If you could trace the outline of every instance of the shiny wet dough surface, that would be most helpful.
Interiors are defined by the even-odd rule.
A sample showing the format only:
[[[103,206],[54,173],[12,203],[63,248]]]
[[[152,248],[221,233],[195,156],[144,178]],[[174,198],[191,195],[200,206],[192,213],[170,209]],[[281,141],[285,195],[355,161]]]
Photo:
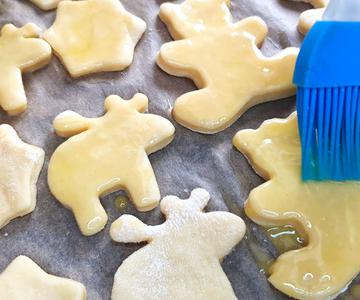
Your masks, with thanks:
[[[240,151],[246,155],[257,172],[268,181],[251,191],[245,207],[246,214],[254,221],[262,226],[292,224],[305,238],[308,244],[303,248],[285,253],[278,258],[270,270],[270,282],[277,288],[290,296],[300,299],[329,299],[342,291],[358,273],[360,269],[360,200],[360,183],[303,183],[300,178],[300,143],[297,130],[297,122],[296,115],[292,114],[288,119],[277,119],[266,121],[258,130],[242,130],[234,137],[234,144]]]
[[[268,32],[265,22],[260,17],[250,17],[233,24],[228,6],[229,2],[222,0],[186,0],[180,5],[169,3],[162,4],[160,10],[160,17],[167,26],[175,41],[167,43],[161,47],[157,61],[158,65],[169,74],[191,78],[200,90],[184,94],[176,100],[173,110],[173,116],[180,124],[195,131],[203,133],[216,133],[223,130],[232,124],[250,107],[260,103],[288,97],[295,94],[295,90],[292,84],[292,76],[298,51],[296,48],[288,48],[271,57],[265,57],[258,48],[263,42]]]

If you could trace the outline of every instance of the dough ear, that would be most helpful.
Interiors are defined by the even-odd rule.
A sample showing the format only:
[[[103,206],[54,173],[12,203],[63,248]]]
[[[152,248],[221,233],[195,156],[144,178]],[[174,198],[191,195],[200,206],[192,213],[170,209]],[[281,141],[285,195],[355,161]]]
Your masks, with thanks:
[[[145,112],[148,108],[148,98],[144,94],[138,93],[130,100],[125,100],[120,97],[116,95],[112,95],[107,97],[105,100],[105,110],[108,111],[117,107],[118,109],[126,111],[132,108],[137,110],[137,111],[141,113]]]
[[[253,16],[255,17],[250,17],[246,18],[235,24],[236,29],[240,31],[241,32],[247,32],[254,36],[255,36],[255,45],[260,46],[263,42],[268,33],[268,28],[265,22],[259,17]]]
[[[146,111],[147,111],[148,107],[148,98],[144,94],[138,93],[130,100],[130,104],[139,112],[142,113]]]
[[[117,242],[130,243],[138,243],[151,240],[152,237],[149,228],[149,226],[145,224],[137,218],[133,216],[129,215],[123,215],[114,222],[112,224],[110,230],[110,235],[113,240]]]
[[[70,137],[74,135],[78,134],[86,130],[90,127],[91,123],[92,122],[88,119],[72,111],[65,111],[57,116],[54,121],[53,124],[57,134],[58,135],[62,137]]]
[[[203,210],[206,206],[208,202],[210,199],[210,195],[205,189],[197,188],[192,191],[189,200],[191,201],[201,210]]]
[[[23,36],[23,37],[28,38],[36,38],[40,36],[41,29],[39,27],[32,23],[27,23],[27,24],[23,26],[23,27],[19,29],[21,32]]]

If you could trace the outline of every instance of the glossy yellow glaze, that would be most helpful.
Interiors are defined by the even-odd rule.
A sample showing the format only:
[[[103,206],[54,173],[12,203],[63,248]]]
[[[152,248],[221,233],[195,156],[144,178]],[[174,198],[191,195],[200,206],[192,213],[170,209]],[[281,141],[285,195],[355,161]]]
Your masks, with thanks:
[[[144,32],[146,28],[145,22],[141,19],[127,12],[118,0],[85,0],[81,1],[65,1],[60,3],[58,7],[56,19],[53,25],[44,33],[44,37],[50,44],[71,75],[77,77],[91,73],[107,71],[119,71],[124,69],[132,63],[134,52],[134,48]]]
[[[289,224],[295,227],[301,236],[305,237],[307,244],[301,249],[287,252],[279,257],[271,268],[269,280],[275,287],[292,297],[299,299],[329,299],[341,292],[358,273],[360,269],[360,183],[350,182],[346,183],[338,182],[317,182],[303,183],[300,176],[301,150],[297,127],[296,115],[292,114],[288,119],[276,119],[265,122],[258,130],[245,130],[238,132],[234,139],[234,145],[247,156],[257,172],[268,181],[255,189],[250,193],[245,209],[247,215],[258,224],[265,226]]]
[[[152,210],[160,201],[160,194],[157,182],[148,155],[164,147],[172,141],[174,134],[174,126],[166,119],[156,115],[142,113],[148,108],[148,100],[145,95],[137,94],[132,100],[126,101],[117,96],[109,96],[105,101],[106,114],[102,117],[90,119],[69,111],[60,114],[54,121],[54,126],[59,136],[72,137],[57,148],[50,161],[48,176],[48,180],[51,191],[58,200],[73,211],[79,226],[84,235],[92,235],[102,230],[107,221],[107,215],[100,202],[99,197],[120,189],[125,189],[137,208],[142,211]]]
[[[30,0],[30,2],[34,3],[36,5],[40,8],[44,10],[48,10],[55,9],[61,1],[65,1],[63,0]]]
[[[8,114],[13,115],[19,114],[25,110],[27,106],[27,100],[22,80],[22,76],[21,72],[30,72],[38,69],[49,63],[51,56],[51,48],[46,42],[39,38],[40,29],[31,22],[21,28],[18,28],[11,24],[6,25],[1,29],[0,44],[0,105]]]
[[[172,75],[188,77],[192,79],[200,90],[191,92],[181,96],[176,100],[173,111],[174,118],[182,125],[196,131],[209,134],[218,132],[228,127],[234,122],[250,107],[257,104],[290,96],[295,94],[295,89],[291,82],[298,49],[294,48],[288,48],[282,51],[277,55],[269,58],[264,56],[258,48],[263,41],[267,34],[267,26],[260,18],[256,17],[247,18],[237,23],[232,23],[231,16],[225,0],[188,0],[180,5],[166,3],[161,5],[160,14],[161,19],[165,22],[174,38],[180,40],[163,45],[158,55],[157,62],[162,69]]]

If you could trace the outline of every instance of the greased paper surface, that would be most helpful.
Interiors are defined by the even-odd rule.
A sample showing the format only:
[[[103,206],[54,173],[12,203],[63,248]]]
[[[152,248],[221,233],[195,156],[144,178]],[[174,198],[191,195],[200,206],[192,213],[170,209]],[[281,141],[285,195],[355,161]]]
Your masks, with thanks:
[[[269,286],[266,277],[259,270],[250,247],[254,243],[271,256],[277,256],[276,252],[260,229],[244,216],[243,205],[251,189],[263,182],[254,172],[245,159],[232,145],[232,138],[239,129],[256,128],[265,120],[275,117],[287,117],[295,108],[295,98],[262,104],[248,111],[228,129],[218,134],[210,136],[198,134],[182,127],[172,120],[170,112],[175,99],[184,93],[196,89],[190,80],[171,76],[160,70],[155,63],[156,54],[162,44],[171,40],[169,33],[158,17],[159,7],[163,0],[121,0],[126,9],[145,20],[148,28],[136,49],[133,64],[123,72],[96,74],[73,80],[55,57],[48,66],[32,74],[27,74],[23,77],[28,100],[28,110],[18,117],[8,117],[4,111],[0,111],[0,123],[9,123],[16,129],[23,140],[45,149],[46,155],[45,165],[38,183],[37,207],[31,215],[15,220],[0,231],[0,272],[18,255],[27,255],[39,264],[46,272],[80,281],[86,286],[89,300],[110,300],[113,277],[121,262],[139,247],[132,244],[125,245],[112,242],[109,233],[110,224],[124,213],[133,214],[148,224],[158,224],[164,221],[159,208],[147,213],[138,213],[130,201],[124,210],[118,210],[115,199],[122,193],[111,194],[102,200],[109,216],[109,221],[105,230],[92,237],[86,237],[81,234],[71,212],[63,207],[49,192],[46,180],[49,158],[59,144],[64,141],[53,132],[52,121],[62,111],[71,110],[88,117],[102,116],[103,112],[103,101],[106,96],[116,94],[128,100],[138,91],[149,96],[149,112],[169,118],[176,128],[175,140],[160,152],[149,156],[158,181],[162,197],[171,194],[187,199],[191,190],[198,187],[206,188],[212,196],[207,210],[227,210],[240,215],[248,224],[249,238],[243,240],[224,261],[223,267],[239,299],[261,300],[290,299]],[[309,9],[309,5],[283,0],[232,0],[232,11],[235,21],[254,14],[263,18],[269,27],[269,35],[261,50],[266,55],[271,55],[286,47],[300,45],[302,37],[297,31],[298,16],[302,10]],[[33,22],[43,29],[49,28],[55,17],[55,11],[45,12],[39,9],[26,0],[0,0],[0,26],[11,22],[20,27],[28,22]]]

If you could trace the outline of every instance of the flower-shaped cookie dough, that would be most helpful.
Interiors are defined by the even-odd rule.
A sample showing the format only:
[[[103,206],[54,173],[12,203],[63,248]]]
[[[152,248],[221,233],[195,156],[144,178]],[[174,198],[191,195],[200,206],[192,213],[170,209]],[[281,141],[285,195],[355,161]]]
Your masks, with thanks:
[[[127,12],[118,0],[84,0],[82,1],[65,1],[60,3],[58,7],[56,19],[53,25],[44,33],[44,37],[50,44],[71,75],[75,77],[97,72],[110,71],[119,71],[124,69],[129,66],[132,62],[134,54],[134,48],[144,32],[146,28],[145,22],[141,19]]]
[[[134,243],[149,242],[146,246],[133,254],[123,262],[116,273],[111,300],[162,300],[177,299],[206,300],[210,299],[223,300],[237,300],[230,283],[221,267],[220,262],[243,237],[245,233],[245,225],[241,218],[228,212],[218,212],[202,213],[209,200],[209,194],[204,189],[195,189],[188,200],[182,200],[175,196],[167,196],[161,202],[161,210],[166,216],[166,222],[157,226],[147,226],[134,216],[124,215],[112,224],[110,232],[113,239],[118,242]]]
[[[19,256],[11,262],[11,263],[0,276],[0,293],[1,299],[8,300],[86,300],[86,292],[85,288],[82,284],[72,280],[50,275],[45,272],[35,263],[30,258],[23,256]]]
[[[270,270],[271,275],[269,280],[278,289],[292,297],[299,299],[332,299],[345,288],[360,270],[360,182],[313,182],[305,183],[301,181],[301,152],[296,115],[294,114],[284,120],[276,119],[267,121],[257,130],[242,130],[234,137],[234,145],[247,156],[257,172],[268,181],[255,189],[250,193],[245,209],[247,215],[257,223],[264,226],[289,224],[294,226],[306,240],[306,246],[301,249],[287,252],[279,257]]]
[[[55,9],[61,1],[65,1],[63,0],[30,0],[30,2],[34,3],[36,5],[40,8],[44,10],[48,10]]]
[[[317,21],[322,19],[322,16],[329,1],[330,0],[295,0],[304,2],[309,3],[313,6],[314,6],[314,9],[307,10],[303,12],[300,16],[299,20],[298,27],[299,32],[303,34],[305,36],[315,23]]]
[[[160,17],[167,25],[171,34],[177,41],[166,43],[160,50],[157,61],[159,66],[169,74],[191,78],[200,90],[191,92],[181,96],[176,100],[173,111],[174,118],[182,125],[195,131],[209,134],[218,132],[228,127],[234,122],[251,106],[264,102],[287,97],[295,94],[295,89],[292,83],[293,72],[298,50],[294,48],[287,48],[274,57],[264,57],[259,48],[267,34],[266,24],[258,17],[247,18],[237,23],[232,23],[230,11],[225,0],[187,0],[179,5],[167,3],[161,5]]]
[[[51,47],[43,40],[39,38],[40,29],[31,22],[21,28],[18,28],[11,24],[6,25],[1,29],[0,44],[0,106],[11,115],[16,115],[24,111],[27,106],[27,100],[23,85],[21,72],[29,72],[37,70],[47,64],[51,58]]]
[[[36,203],[36,183],[44,161],[44,151],[40,148],[22,142],[13,128],[8,125],[4,124],[0,126],[0,216],[0,229],[13,219],[28,214],[34,210]]]
[[[167,119],[156,115],[143,113],[148,109],[148,100],[145,95],[137,94],[132,100],[126,101],[117,96],[109,96],[105,101],[106,114],[102,117],[90,119],[69,111],[60,114],[54,121],[54,127],[60,136],[71,138],[58,147],[50,160],[48,178],[50,188],[55,197],[67,207],[73,211],[79,226],[84,235],[92,235],[102,230],[107,221],[107,215],[100,202],[99,197],[120,189],[126,189],[139,211],[149,211],[159,204],[160,194],[157,182],[148,155],[161,149],[169,144],[173,140],[175,128]]]

